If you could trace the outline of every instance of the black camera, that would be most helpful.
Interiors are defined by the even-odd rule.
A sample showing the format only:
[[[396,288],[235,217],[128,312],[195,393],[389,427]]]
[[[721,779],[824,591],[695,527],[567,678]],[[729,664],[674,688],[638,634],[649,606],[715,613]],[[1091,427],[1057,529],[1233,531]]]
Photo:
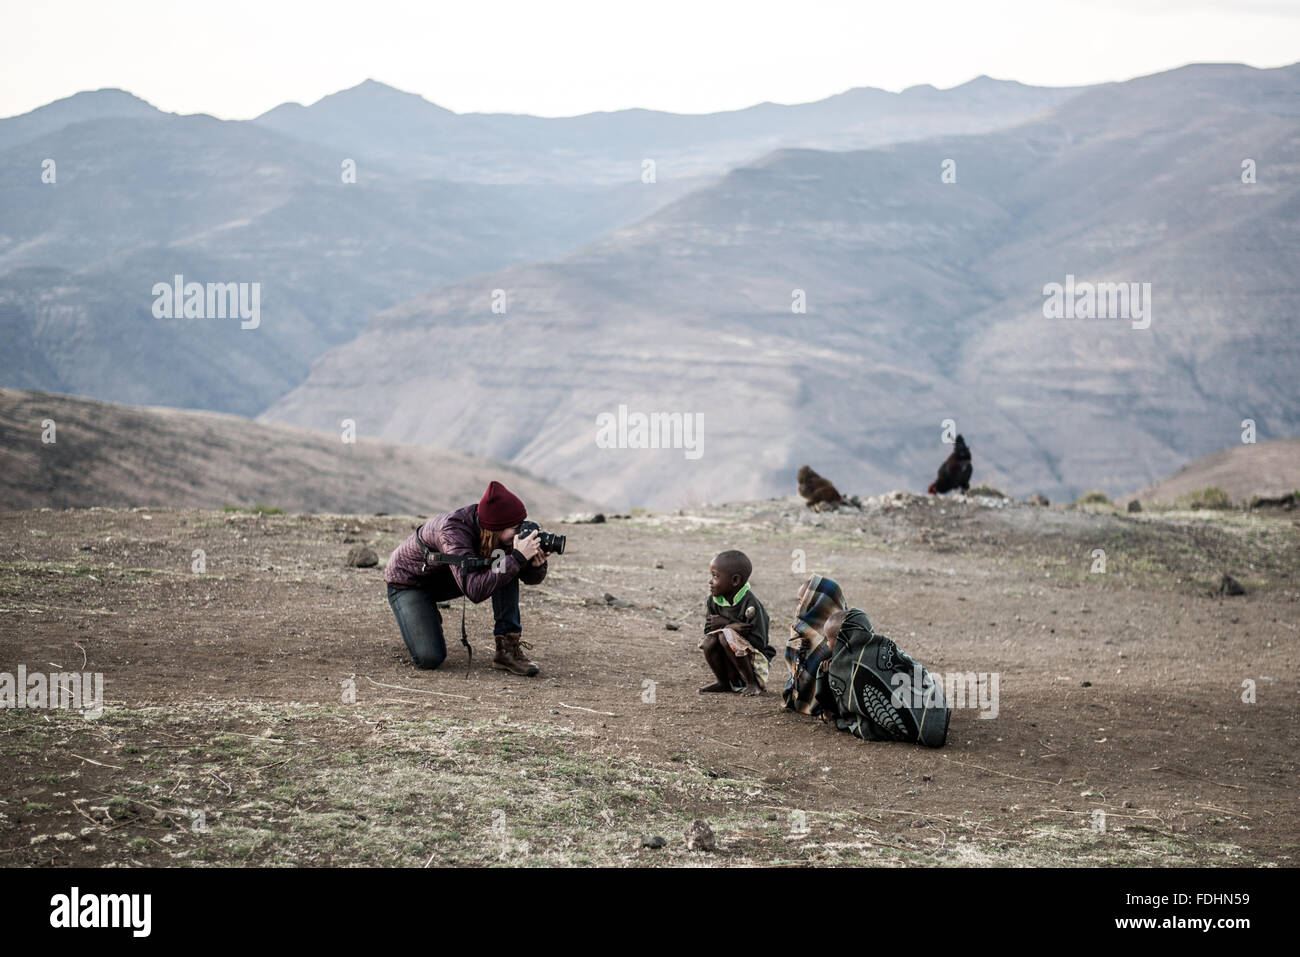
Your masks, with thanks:
[[[542,531],[539,525],[532,521],[526,520],[521,523],[515,540],[525,537],[531,533],[537,532],[539,543],[543,551],[547,553],[563,554],[565,549],[566,536]]]

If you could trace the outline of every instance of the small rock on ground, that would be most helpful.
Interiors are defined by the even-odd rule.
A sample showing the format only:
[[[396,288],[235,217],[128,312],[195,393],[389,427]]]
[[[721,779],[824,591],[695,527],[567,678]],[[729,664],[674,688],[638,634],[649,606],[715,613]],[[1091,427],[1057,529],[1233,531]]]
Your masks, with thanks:
[[[356,545],[349,549],[345,561],[346,566],[362,568],[373,567],[378,564],[378,556],[372,548],[364,545]]]
[[[1222,578],[1219,590],[1221,594],[1231,595],[1233,596],[1246,594],[1244,587],[1235,579],[1231,576],[1225,573]]]
[[[716,851],[716,841],[713,831],[707,822],[700,820],[695,820],[685,831],[687,850],[693,851],[712,852]]]

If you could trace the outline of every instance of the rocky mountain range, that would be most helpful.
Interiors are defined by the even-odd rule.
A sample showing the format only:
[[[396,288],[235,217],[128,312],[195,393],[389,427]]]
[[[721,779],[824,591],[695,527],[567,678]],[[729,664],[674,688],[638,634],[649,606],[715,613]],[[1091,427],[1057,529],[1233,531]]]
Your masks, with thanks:
[[[212,409],[331,431],[349,417],[364,437],[434,445],[515,463],[594,501],[654,506],[789,493],[794,469],[808,462],[848,493],[926,486],[956,429],[974,447],[975,481],[1063,499],[1089,488],[1138,489],[1189,460],[1232,444],[1248,418],[1264,439],[1295,435],[1297,190],[1300,70],[1204,64],[1113,85],[1052,91],[983,78],[953,89],[855,90],[816,103],[687,116],[633,110],[560,119],[453,112],[372,81],[306,106],[287,104],[249,122],[167,114],[120,90],[79,94],[0,124],[0,384],[142,404]],[[212,317],[213,285],[256,286],[257,322]],[[158,290],[197,282],[196,316],[159,311]],[[1112,318],[1064,318],[1099,310]]]
[[[1085,91],[1038,119],[996,132],[935,138],[858,151],[780,150],[554,262],[517,266],[453,283],[376,315],[357,339],[320,357],[307,380],[264,413],[267,420],[318,426],[349,415],[383,438],[461,448],[518,463],[583,495],[612,503],[657,506],[788,493],[796,467],[808,462],[846,492],[925,487],[949,449],[941,440],[948,419],[974,449],[975,478],[1019,495],[1038,490],[1059,501],[1089,489],[1138,489],[1190,460],[1237,442],[1242,420],[1254,420],[1261,439],[1293,435],[1300,427],[1294,392],[1300,364],[1295,303],[1300,292],[1300,66],[1269,70],[1203,64]],[[600,424],[641,414],[701,416],[701,448],[652,448],[634,429],[602,442]],[[1052,286],[1070,289],[1072,316],[1097,283],[1125,283],[1102,291],[1101,318],[1053,318]],[[506,290],[507,314],[487,310],[487,291]]]
[[[644,161],[653,160],[656,179],[676,183],[717,174],[776,149],[791,147],[846,150],[947,134],[982,132],[1004,127],[1050,109],[1077,93],[1080,88],[1041,88],[984,76],[945,91],[925,84],[894,93],[868,87],[856,88],[812,103],[788,105],[767,102],[744,109],[694,115],[635,109],[552,118],[512,114],[456,114],[424,99],[371,80],[307,106],[285,103],[254,120],[259,126],[328,147],[341,154],[367,156],[414,174],[481,183],[625,184],[641,180]]]
[[[0,327],[7,344],[0,362],[0,385],[80,394],[118,401],[256,414],[305,379],[312,359],[354,337],[371,314],[448,282],[515,264],[553,259],[620,226],[632,223],[776,143],[872,142],[972,126],[989,129],[1047,109],[1072,92],[983,79],[949,91],[919,89],[901,94],[859,89],[815,103],[692,117],[638,110],[561,119],[456,113],[371,80],[306,107],[288,103],[250,122],[168,114],[119,89],[81,93],[0,123]],[[257,284],[263,320],[254,332],[213,318],[159,318],[153,314],[155,284],[187,282]],[[644,157],[655,160],[654,176],[644,175]]]
[[[513,263],[545,259],[643,214],[659,199],[630,187],[486,185],[409,177],[359,158],[355,183],[344,183],[343,157],[256,124],[154,113],[85,119],[45,132],[28,117],[0,121],[0,134],[19,121],[37,134],[0,152],[0,323],[8,345],[0,361],[0,381],[9,386],[77,393],[113,400],[255,414],[303,379],[314,356],[353,337],[371,312],[451,280]],[[160,321],[153,313],[153,287],[178,275],[199,283],[258,283],[263,321],[255,332],[214,320]],[[42,182],[42,164],[53,160],[54,183]],[[104,98],[110,111],[125,102],[117,95]]]

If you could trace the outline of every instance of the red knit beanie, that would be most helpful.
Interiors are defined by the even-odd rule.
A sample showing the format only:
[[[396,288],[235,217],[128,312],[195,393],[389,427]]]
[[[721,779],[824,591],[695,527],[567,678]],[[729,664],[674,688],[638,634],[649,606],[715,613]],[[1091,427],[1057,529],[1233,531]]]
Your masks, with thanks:
[[[526,518],[527,513],[523,501],[497,481],[492,481],[479,502],[477,513],[480,527],[486,530],[502,530],[518,524]]]

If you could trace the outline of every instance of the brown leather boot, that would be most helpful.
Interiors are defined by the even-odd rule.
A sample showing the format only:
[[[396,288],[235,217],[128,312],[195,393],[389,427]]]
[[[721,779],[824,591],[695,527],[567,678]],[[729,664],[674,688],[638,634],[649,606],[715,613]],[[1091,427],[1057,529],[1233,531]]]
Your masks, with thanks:
[[[522,649],[533,647],[530,643],[522,641],[520,633],[510,633],[496,636],[496,651],[491,668],[509,671],[514,674],[531,677],[537,675],[539,670],[538,666],[530,660]]]

